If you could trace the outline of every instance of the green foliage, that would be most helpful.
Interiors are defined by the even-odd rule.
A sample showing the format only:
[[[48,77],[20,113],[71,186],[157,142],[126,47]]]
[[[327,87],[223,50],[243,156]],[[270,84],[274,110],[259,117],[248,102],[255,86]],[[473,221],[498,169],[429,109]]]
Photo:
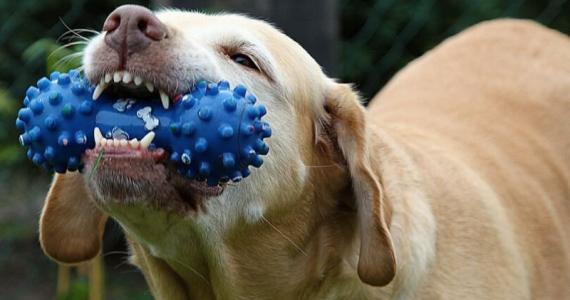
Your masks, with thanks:
[[[366,98],[370,98],[399,70],[409,62],[427,51],[448,37],[472,25],[484,20],[507,17],[534,19],[550,27],[566,33],[570,33],[570,2],[558,0],[540,1],[508,0],[482,1],[446,1],[424,0],[406,1],[384,0],[342,0],[338,3],[341,10],[341,40],[340,77],[346,82],[354,82]]]
[[[89,288],[87,280],[84,278],[77,278],[73,280],[72,280],[70,284],[69,289],[66,294],[61,296],[62,297],[58,297],[58,300],[87,300],[89,297]]]
[[[11,168],[24,166],[31,167],[31,163],[26,160],[24,151],[17,142],[18,133],[14,123],[17,112],[21,105],[25,89],[42,77],[54,70],[63,71],[79,67],[81,63],[80,56],[85,40],[77,35],[89,37],[93,34],[82,30],[70,32],[69,29],[99,29],[109,12],[118,6],[127,3],[147,5],[149,1],[102,0],[98,1],[76,0],[53,0],[47,1],[25,0],[18,1],[0,1],[0,75],[0,170],[7,170]]]

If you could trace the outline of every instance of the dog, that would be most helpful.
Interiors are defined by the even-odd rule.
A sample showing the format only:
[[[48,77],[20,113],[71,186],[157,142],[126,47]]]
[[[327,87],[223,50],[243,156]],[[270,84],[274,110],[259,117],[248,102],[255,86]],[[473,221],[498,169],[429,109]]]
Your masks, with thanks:
[[[141,270],[156,299],[570,299],[570,139],[570,38],[528,20],[498,20],[481,23],[451,38],[408,65],[389,82],[365,110],[354,87],[328,78],[317,64],[298,44],[266,22],[234,14],[211,15],[167,9],[156,13],[138,6],[121,6],[107,18],[102,33],[91,39],[83,54],[84,74],[93,84],[125,94],[138,93],[144,85],[169,106],[176,95],[187,92],[198,79],[245,84],[267,108],[274,134],[268,141],[271,150],[263,166],[242,182],[211,187],[181,177],[166,162],[145,156],[105,154],[94,172],[96,156],[84,155],[85,171],[56,174],[40,217],[40,241],[45,254],[59,262],[73,265],[99,255],[104,226],[109,215],[123,227],[132,254],[131,261]]]

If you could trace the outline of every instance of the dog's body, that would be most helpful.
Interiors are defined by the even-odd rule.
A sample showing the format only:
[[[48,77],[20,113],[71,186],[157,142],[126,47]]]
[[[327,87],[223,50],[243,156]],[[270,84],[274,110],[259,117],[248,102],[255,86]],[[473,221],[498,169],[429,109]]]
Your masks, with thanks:
[[[384,167],[382,176],[387,194],[394,206],[394,218],[400,214],[403,223],[432,213],[434,220],[434,236],[422,244],[435,246],[431,269],[425,273],[416,297],[426,299],[565,299],[570,297],[570,201],[570,43],[567,37],[529,22],[515,21],[497,21],[479,25],[447,41],[403,70],[371,103],[368,114],[371,125],[377,128],[379,136],[389,136],[383,144],[394,145],[393,153],[379,150],[378,154]],[[410,214],[410,207],[397,205],[401,201],[410,206],[423,205],[430,208],[419,215]],[[418,190],[417,196],[402,197],[408,190]],[[422,246],[409,242],[410,249]]]
[[[178,214],[145,203],[153,199],[116,200],[97,177],[90,182],[77,174],[57,175],[42,216],[41,237],[45,252],[56,259],[67,262],[81,261],[97,254],[104,215],[92,206],[92,202],[119,222],[128,236],[134,262],[142,270],[156,299],[562,299],[570,297],[570,234],[565,230],[570,224],[570,41],[564,36],[527,21],[499,21],[482,24],[451,39],[400,72],[372,102],[366,114],[351,89],[328,79],[298,46],[267,26],[239,18],[244,28],[253,32],[271,54],[267,85],[245,78],[267,104],[275,135],[270,142],[271,151],[265,166],[236,187],[228,186],[222,195],[205,200],[204,211]],[[183,21],[178,12],[158,16],[169,26],[175,26]],[[62,243],[59,238],[73,236],[71,243]],[[284,102],[272,101],[278,91]],[[78,195],[93,201],[77,202]],[[76,220],[87,213],[91,218]],[[87,75],[98,73],[86,68]]]

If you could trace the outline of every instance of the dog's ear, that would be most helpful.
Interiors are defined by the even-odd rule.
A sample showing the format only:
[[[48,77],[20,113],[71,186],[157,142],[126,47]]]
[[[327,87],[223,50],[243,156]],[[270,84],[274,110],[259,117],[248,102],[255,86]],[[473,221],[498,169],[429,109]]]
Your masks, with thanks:
[[[327,93],[324,105],[325,115],[324,119],[320,122],[328,144],[324,149],[328,152],[337,152],[330,157],[343,160],[341,163],[345,165],[350,176],[357,212],[360,240],[360,251],[358,265],[358,275],[363,282],[375,286],[384,286],[391,282],[395,275],[396,261],[392,239],[387,224],[387,204],[383,197],[382,187],[379,178],[379,164],[374,161],[367,125],[365,111],[359,100],[358,96],[349,85],[341,84],[335,84]]]
[[[40,220],[40,243],[45,254],[58,262],[71,264],[85,261],[93,258],[100,253],[102,237],[107,216],[94,206],[83,176],[77,172],[68,172],[64,174],[56,174],[44,204]]]

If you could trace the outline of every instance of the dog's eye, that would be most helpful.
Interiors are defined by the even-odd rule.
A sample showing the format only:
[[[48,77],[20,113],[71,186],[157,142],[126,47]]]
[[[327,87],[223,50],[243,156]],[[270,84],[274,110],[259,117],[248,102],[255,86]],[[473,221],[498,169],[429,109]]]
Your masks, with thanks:
[[[231,59],[236,63],[255,70],[259,70],[257,66],[251,58],[244,54],[238,53],[230,56]]]

